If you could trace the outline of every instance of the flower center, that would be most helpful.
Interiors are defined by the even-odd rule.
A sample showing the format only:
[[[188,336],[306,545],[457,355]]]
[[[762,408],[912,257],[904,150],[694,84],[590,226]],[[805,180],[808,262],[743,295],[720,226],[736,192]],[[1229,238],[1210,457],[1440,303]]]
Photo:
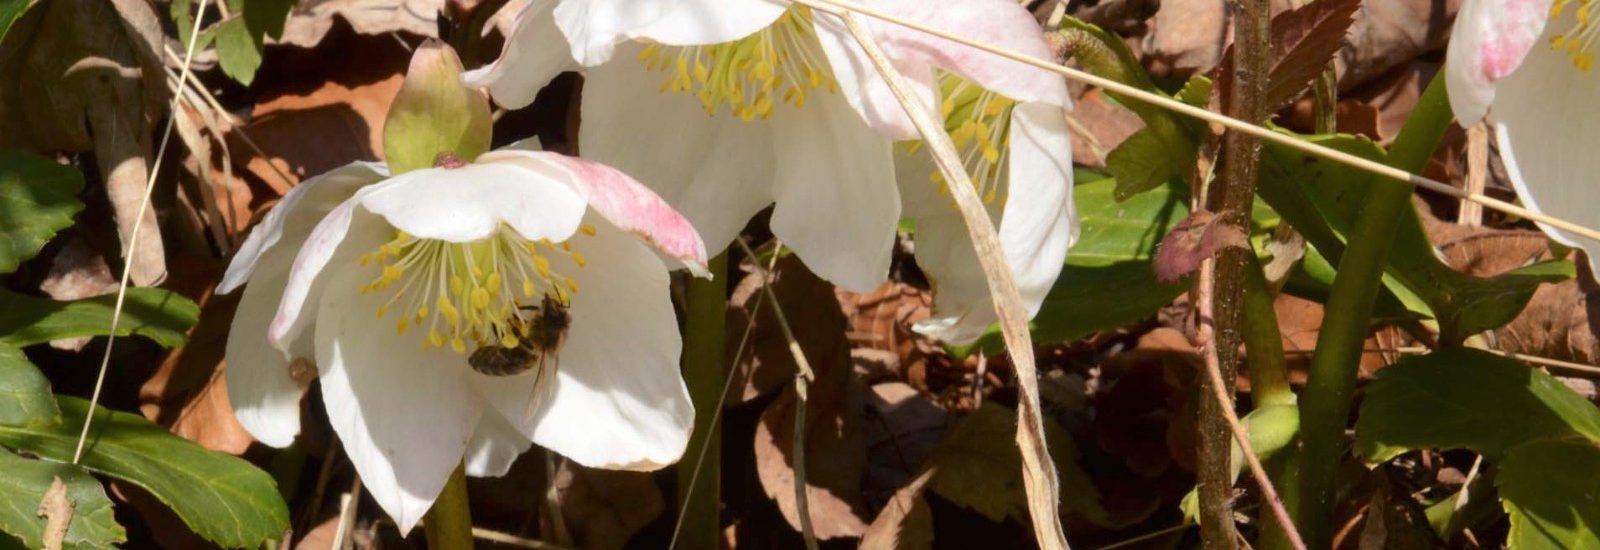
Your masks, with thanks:
[[[999,181],[1009,155],[1002,153],[1009,144],[1009,125],[1015,101],[974,84],[952,73],[940,73],[939,78],[942,114],[945,121],[945,126],[980,197],[987,203],[993,203],[998,197],[1000,188]],[[942,173],[934,171],[929,178],[939,185],[940,193],[947,193]],[[908,152],[914,153],[920,150],[924,142],[914,141],[906,144]]]
[[[1552,37],[1551,46],[1554,50],[1562,51],[1571,58],[1573,64],[1581,70],[1586,72],[1592,69],[1595,61],[1594,48],[1596,39],[1600,34],[1600,27],[1595,26],[1594,11],[1595,0],[1577,0],[1574,15],[1576,22],[1567,32]],[[1554,24],[1569,4],[1573,4],[1575,0],[1556,0],[1552,5],[1549,24]]]
[[[376,316],[383,319],[392,309],[399,313],[396,331],[401,335],[414,327],[427,331],[423,350],[448,346],[458,353],[493,343],[508,348],[516,347],[528,325],[524,305],[540,305],[547,295],[562,305],[569,305],[571,296],[579,291],[576,281],[551,270],[551,256],[567,256],[579,269],[587,265],[583,255],[573,250],[571,239],[558,244],[545,240],[531,241],[505,226],[484,240],[464,243],[418,238],[397,230],[394,239],[360,258],[361,265],[380,264],[383,270],[377,278],[360,288],[360,293],[378,292],[397,287],[392,296],[377,309]],[[580,234],[593,236],[596,229],[586,224],[580,227]]]
[[[721,105],[727,105],[732,114],[746,121],[770,117],[775,104],[780,101],[802,107],[810,91],[826,86],[828,92],[837,92],[837,86],[816,37],[809,8],[795,5],[785,12],[771,26],[739,40],[711,45],[678,47],[651,44],[638,57],[651,70],[664,72],[667,76],[661,87],[662,92],[693,93],[708,113],[714,115]]]

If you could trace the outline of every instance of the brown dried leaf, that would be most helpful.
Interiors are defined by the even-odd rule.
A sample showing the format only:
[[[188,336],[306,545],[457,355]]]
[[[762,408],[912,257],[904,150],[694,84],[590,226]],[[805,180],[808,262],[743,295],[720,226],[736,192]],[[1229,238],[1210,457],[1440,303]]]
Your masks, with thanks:
[[[1250,248],[1249,241],[1244,232],[1225,222],[1228,213],[1216,214],[1202,210],[1196,210],[1174,227],[1162,241],[1155,258],[1154,267],[1158,280],[1167,283],[1174,283],[1185,276],[1198,270],[1202,261],[1229,247]]]
[[[935,472],[930,468],[897,492],[864,533],[860,546],[861,550],[910,550],[932,548],[933,540],[933,518],[929,505],[922,495],[922,491]]]
[[[1300,95],[1325,68],[1342,46],[1346,35],[1354,22],[1354,14],[1362,4],[1361,0],[1317,0],[1298,8],[1283,12],[1273,17],[1271,23],[1273,65],[1264,102],[1267,112],[1276,111]]]
[[[141,412],[153,421],[166,426],[175,434],[194,441],[209,449],[237,455],[243,453],[255,440],[238,422],[233,412],[226,387],[225,367],[222,361],[231,319],[238,302],[238,295],[216,296],[206,289],[200,300],[201,314],[185,343],[169,355],[139,390]],[[190,262],[201,267],[190,271],[213,274],[206,280],[213,281],[221,274],[216,266],[208,266],[201,262]]]
[[[45,550],[60,550],[74,514],[75,504],[67,495],[67,486],[59,477],[55,477],[43,497],[35,512],[37,516],[46,518],[46,523],[42,535],[42,545]]]
[[[574,543],[580,548],[593,549],[622,549],[633,534],[654,520],[666,508],[663,498],[649,473],[592,469],[564,460],[553,481],[558,496],[562,517]]]
[[[307,48],[317,46],[333,27],[335,17],[344,19],[356,32],[367,35],[384,35],[395,31],[420,36],[437,38],[437,14],[445,8],[445,0],[303,0],[294,9],[287,20],[280,43]]]
[[[741,393],[729,395],[729,404],[742,403],[761,395],[768,395],[792,381],[796,367],[785,337],[779,327],[770,303],[766,303],[761,290],[762,278],[746,265],[747,274],[735,287],[730,298],[727,322],[727,360],[731,365],[737,345],[749,324],[749,313],[761,302],[759,313],[740,361],[734,365],[733,376],[747,380]],[[772,271],[772,287],[801,347],[819,371],[835,362],[834,352],[848,349],[848,342],[844,337],[845,318],[840,308],[833,286],[808,271],[796,256],[790,255],[780,260]]]

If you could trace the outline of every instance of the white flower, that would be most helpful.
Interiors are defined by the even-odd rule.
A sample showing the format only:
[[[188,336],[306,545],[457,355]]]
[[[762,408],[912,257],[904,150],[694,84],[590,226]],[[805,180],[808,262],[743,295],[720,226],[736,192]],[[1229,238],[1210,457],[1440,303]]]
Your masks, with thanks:
[[[464,460],[469,476],[503,475],[517,455],[535,443],[592,467],[644,470],[659,468],[679,459],[691,430],[693,410],[678,369],[681,342],[669,293],[668,261],[704,274],[705,248],[686,220],[632,178],[605,166],[545,152],[504,149],[483,154],[469,165],[443,156],[439,165],[390,177],[384,163],[353,163],[296,186],[251,234],[229,268],[218,291],[229,292],[248,281],[229,335],[226,357],[229,396],[240,422],[262,442],[282,448],[299,432],[299,401],[311,374],[293,369],[313,359],[329,418],[369,492],[405,533],[429,508],[457,464]],[[516,376],[491,376],[474,371],[467,358],[478,349],[519,344],[519,327],[538,316],[527,308],[566,304],[571,329],[552,359]]]
[[[1600,145],[1600,112],[1589,105],[1600,93],[1600,76],[1592,71],[1596,55],[1600,55],[1600,27],[1595,24],[1596,1],[1544,0],[1466,0],[1457,17],[1447,56],[1446,75],[1452,107],[1462,126],[1475,125],[1492,107],[1491,121],[1497,133],[1500,151],[1519,197],[1529,209],[1589,227],[1600,227],[1600,186],[1593,180],[1600,171],[1600,156],[1594,153]],[[1600,274],[1600,242],[1541,224],[1541,228],[1556,241],[1586,250],[1593,273]]]
[[[732,240],[755,213],[774,203],[770,227],[813,271],[848,290],[868,292],[886,279],[896,225],[903,214],[918,219],[918,258],[938,289],[935,318],[921,329],[957,342],[972,340],[994,319],[989,296],[952,202],[928,198],[942,185],[922,174],[897,186],[894,142],[919,139],[914,127],[839,18],[777,0],[536,0],[524,10],[500,60],[465,76],[467,83],[488,88],[500,103],[513,108],[525,105],[558,72],[579,67],[586,72],[579,148],[585,156],[617,167],[651,186],[688,217],[716,250]],[[1045,71],[913,31],[863,18],[928,108],[943,109],[981,193],[991,199],[1005,250],[1030,311],[1035,311],[1059,273],[1077,227],[1072,207],[1070,147],[1063,114],[1070,100],[1063,80]],[[866,3],[886,12],[1041,58],[1052,56],[1032,15],[1011,0],[874,0]],[[901,173],[920,173],[924,159],[919,159]]]

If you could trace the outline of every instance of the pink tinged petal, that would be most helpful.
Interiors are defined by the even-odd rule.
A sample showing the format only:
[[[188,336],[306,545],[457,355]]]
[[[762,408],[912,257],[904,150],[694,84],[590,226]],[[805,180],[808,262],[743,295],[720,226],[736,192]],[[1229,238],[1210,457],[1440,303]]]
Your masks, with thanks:
[[[869,125],[892,140],[913,140],[921,137],[904,109],[865,53],[845,27],[841,19],[830,14],[816,13],[813,20],[817,29],[817,36],[842,95]],[[938,104],[935,75],[929,66],[891,57],[891,62],[905,77],[919,103],[928,109],[935,109]],[[865,22],[867,18],[857,18]]]
[[[268,250],[261,257],[250,284],[245,288],[232,322],[225,350],[225,373],[229,399],[237,419],[256,439],[270,446],[281,448],[290,445],[300,430],[300,400],[305,389],[290,376],[290,360],[282,353],[272,347],[268,338],[268,328],[286,283],[294,250],[287,247]]]
[[[244,284],[251,276],[260,258],[280,243],[291,251],[290,258],[309,234],[315,223],[361,188],[389,176],[387,169],[382,163],[355,162],[338,168],[300,183],[285,195],[256,226],[235,255],[217,289],[218,294],[227,294]]]
[[[1500,82],[1494,116],[1501,154],[1520,200],[1532,210],[1592,228],[1600,226],[1600,189],[1595,183],[1595,175],[1600,173],[1600,135],[1592,130],[1600,127],[1600,111],[1590,107],[1600,92],[1600,81],[1594,74],[1578,70],[1565,53],[1540,47],[1530,53],[1519,69]],[[1586,250],[1593,273],[1600,273],[1600,242],[1541,224],[1540,228],[1556,241]]]
[[[1068,249],[1077,238],[1079,226],[1073,203],[1070,137],[1061,106],[1029,102],[1014,109],[1010,135],[1009,168],[1003,214],[997,218],[1000,243],[1030,318],[1036,314],[1062,270]],[[987,285],[960,216],[943,215],[917,221],[916,252],[918,261],[934,283],[935,303],[933,317],[914,327],[920,332],[960,345],[976,341],[997,318]]]
[[[564,240],[575,232],[586,208],[583,198],[568,185],[545,174],[511,163],[472,163],[457,169],[434,168],[408,172],[364,191],[358,199],[365,209],[382,217],[397,229],[419,238],[429,238],[461,243],[484,239],[507,224],[528,240],[548,239],[555,242]]]
[[[1551,7],[1551,0],[1465,0],[1456,17],[1447,53],[1446,78],[1452,109],[1463,127],[1476,124],[1484,115],[1494,100],[1496,83],[1513,72],[1536,45],[1548,43],[1548,39],[1540,41]]]
[[[379,267],[349,263],[336,269],[329,281],[338,291],[326,293],[318,308],[319,321],[315,332],[317,364],[321,370],[322,392],[328,418],[368,491],[404,534],[414,527],[436,498],[460,460],[480,421],[482,403],[465,378],[469,371],[464,356],[445,349],[422,350],[423,331],[410,331],[401,337],[388,322],[374,322],[374,311],[391,297],[384,292],[359,293],[356,289],[379,275]]]
[[[633,37],[670,45],[698,45],[722,43],[746,37],[771,25],[788,8],[787,3],[773,0],[675,0],[661,13],[661,17],[644,28],[629,34]]]
[[[597,163],[549,152],[505,151],[488,154],[479,159],[482,163],[506,162],[543,173],[547,176],[567,183],[586,198],[588,205],[607,220],[650,243],[666,256],[687,267],[698,276],[707,277],[705,245],[687,220],[650,189],[617,169]]]
[[[665,75],[648,71],[643,63],[635,61],[641,46],[632,43],[621,48],[619,61],[591,69],[586,77],[579,141],[584,157],[621,170],[652,189],[690,221],[712,254],[723,251],[754,214],[772,203],[773,139],[769,121],[758,120],[747,123],[724,112],[709,116],[693,95],[658,91]]]
[[[487,89],[496,102],[509,109],[519,109],[532,103],[540,90],[561,72],[578,68],[566,39],[556,27],[552,11],[557,0],[535,0],[527,5],[517,17],[517,23],[499,58],[489,65],[463,73],[462,78],[465,85]]]
[[[918,63],[955,73],[985,88],[1020,102],[1041,102],[1063,107],[1071,105],[1064,78],[1051,72],[922,32],[888,23],[874,22],[872,27],[885,43],[889,55],[901,63]],[[1054,59],[1054,55],[1033,15],[1013,0],[955,0],[937,3],[920,0],[872,0],[866,3],[882,11],[937,29],[1046,61]]]
[[[486,400],[539,444],[588,467],[634,470],[655,470],[679,460],[693,423],[694,411],[677,367],[682,345],[671,300],[666,268],[650,248],[597,215],[586,220],[597,228],[597,235],[576,237],[573,248],[587,256],[587,267],[578,267],[559,257],[556,270],[578,281],[580,290],[573,296],[571,329],[559,356],[555,378],[550,379],[531,414],[532,374],[496,378],[474,374],[473,383]]]
[[[499,477],[505,475],[518,457],[532,446],[532,442],[504,417],[496,411],[490,410],[483,413],[467,447],[463,461],[466,475],[476,477]]]
[[[323,289],[327,286],[324,268],[330,265],[340,266],[355,262],[357,258],[391,239],[393,229],[375,216],[358,207],[363,195],[385,183],[364,188],[324,217],[311,232],[295,257],[275,315],[268,329],[268,337],[274,347],[284,353],[286,358],[309,356],[312,352],[305,343],[309,340],[301,336],[318,321],[314,311],[306,311],[307,307],[319,303]]]
[[[896,228],[900,214],[900,201],[895,179],[891,141],[871,129],[842,99],[830,94],[816,94],[804,109],[776,109],[773,118],[777,162],[774,185],[775,207],[770,223],[773,233],[794,251],[812,271],[838,285],[856,292],[869,292],[886,280]]]

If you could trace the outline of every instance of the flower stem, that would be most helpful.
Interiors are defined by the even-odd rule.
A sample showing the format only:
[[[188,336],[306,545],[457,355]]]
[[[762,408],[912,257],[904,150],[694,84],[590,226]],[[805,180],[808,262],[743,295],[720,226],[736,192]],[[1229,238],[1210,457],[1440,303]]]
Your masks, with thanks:
[[[426,514],[424,532],[430,550],[469,550],[473,548],[472,525],[463,465],[458,464],[448,480],[442,491]]]
[[[1244,271],[1244,339],[1248,354],[1246,358],[1251,384],[1251,395],[1254,408],[1276,405],[1293,405],[1297,400],[1290,386],[1279,326],[1274,307],[1275,295],[1267,281],[1259,261],[1253,255],[1246,258],[1249,264]]]
[[[727,253],[712,258],[707,267],[716,279],[690,278],[686,298],[686,329],[683,364],[684,377],[696,413],[694,429],[678,471],[679,504],[683,509],[676,546],[682,548],[717,548],[721,539],[720,512],[720,470],[721,432],[714,422],[715,412],[721,405],[722,393],[728,374],[724,364],[725,344]]]
[[[1300,513],[1297,520],[1311,548],[1328,548],[1331,543],[1336,481],[1357,374],[1358,364],[1389,251],[1405,210],[1411,207],[1412,185],[1375,177],[1349,236],[1347,248],[1339,260],[1301,404],[1302,453],[1300,463]],[[1414,173],[1422,170],[1452,119],[1443,79],[1436,76],[1417,104],[1389,152],[1387,165]]]

